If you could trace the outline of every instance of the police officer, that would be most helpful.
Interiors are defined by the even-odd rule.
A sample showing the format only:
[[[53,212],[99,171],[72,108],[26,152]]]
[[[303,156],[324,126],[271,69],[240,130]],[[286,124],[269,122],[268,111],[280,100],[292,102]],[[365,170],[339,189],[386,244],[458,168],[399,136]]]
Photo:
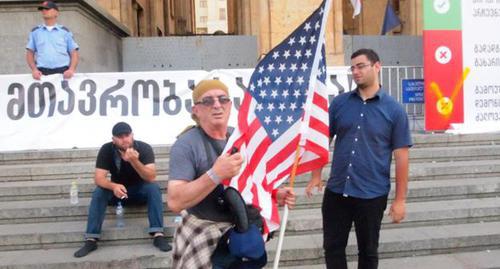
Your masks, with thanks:
[[[59,10],[56,4],[52,1],[44,1],[38,8],[42,13],[44,24],[34,27],[29,35],[28,42],[26,46],[27,51],[26,56],[27,62],[32,71],[33,78],[39,80],[42,74],[47,75],[61,73],[65,79],[71,78],[74,74],[78,61],[78,44],[74,41],[73,36],[69,29],[61,25],[57,24],[57,18],[59,14]]]

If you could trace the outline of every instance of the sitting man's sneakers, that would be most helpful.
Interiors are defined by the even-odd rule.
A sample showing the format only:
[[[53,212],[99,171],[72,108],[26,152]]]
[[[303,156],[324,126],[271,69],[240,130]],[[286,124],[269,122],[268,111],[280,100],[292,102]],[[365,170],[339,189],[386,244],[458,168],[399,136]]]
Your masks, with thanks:
[[[86,240],[84,246],[74,253],[74,257],[83,257],[87,255],[91,252],[97,249],[97,244],[96,240]],[[168,243],[167,238],[162,234],[158,234],[160,235],[155,236],[153,240],[153,245],[162,251],[165,252],[172,250],[172,246]]]
[[[78,257],[77,258],[86,256],[87,255],[91,252],[97,249],[97,242],[94,240],[86,240],[84,246],[80,249],[74,253],[74,257]]]
[[[172,250],[172,248],[170,244],[168,242],[166,237],[162,235],[158,236],[155,236],[153,240],[153,245],[162,251],[165,252]]]

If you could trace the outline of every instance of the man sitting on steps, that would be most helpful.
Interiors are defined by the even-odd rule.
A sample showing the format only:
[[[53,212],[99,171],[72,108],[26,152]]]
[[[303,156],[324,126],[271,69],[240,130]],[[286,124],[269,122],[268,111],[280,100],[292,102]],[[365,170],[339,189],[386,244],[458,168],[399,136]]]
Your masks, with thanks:
[[[84,246],[74,253],[74,257],[82,257],[97,249],[97,241],[100,237],[101,228],[104,220],[107,204],[114,205],[121,199],[123,204],[148,204],[149,233],[153,236],[153,244],[162,251],[172,250],[163,232],[163,203],[160,188],[155,181],[156,173],[154,154],[150,145],[141,141],[134,141],[131,127],[126,122],[119,122],[112,128],[112,141],[103,145],[99,151],[96,162],[95,178],[96,188],[93,193],[90,205]],[[111,172],[111,181],[107,179],[107,174]]]

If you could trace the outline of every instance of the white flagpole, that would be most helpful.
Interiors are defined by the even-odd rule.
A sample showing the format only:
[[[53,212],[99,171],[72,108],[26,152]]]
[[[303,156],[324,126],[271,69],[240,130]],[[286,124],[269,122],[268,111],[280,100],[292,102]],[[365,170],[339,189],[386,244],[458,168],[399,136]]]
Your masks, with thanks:
[[[273,269],[277,269],[279,265],[280,256],[283,242],[284,238],[284,233],[285,233],[288,215],[289,210],[288,209],[288,205],[285,205],[284,213],[282,219],[280,227],[279,239],[277,248],[275,256],[273,265]]]
[[[281,222],[280,227],[280,231],[278,244],[273,265],[273,269],[277,269],[278,268],[281,251],[282,246],[284,238],[288,216],[289,209],[287,204],[285,202],[285,208],[283,216]],[[298,144],[296,151],[294,164],[291,173],[290,183],[290,187],[293,190],[296,173],[297,168],[299,161],[301,148]]]

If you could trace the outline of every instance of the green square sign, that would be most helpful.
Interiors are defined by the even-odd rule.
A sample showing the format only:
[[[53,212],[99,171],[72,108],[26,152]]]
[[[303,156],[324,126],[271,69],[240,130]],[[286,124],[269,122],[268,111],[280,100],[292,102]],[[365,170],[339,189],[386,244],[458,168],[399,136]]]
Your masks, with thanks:
[[[461,30],[461,0],[423,0],[424,20],[424,30]],[[466,1],[473,1],[471,0],[463,0]]]

